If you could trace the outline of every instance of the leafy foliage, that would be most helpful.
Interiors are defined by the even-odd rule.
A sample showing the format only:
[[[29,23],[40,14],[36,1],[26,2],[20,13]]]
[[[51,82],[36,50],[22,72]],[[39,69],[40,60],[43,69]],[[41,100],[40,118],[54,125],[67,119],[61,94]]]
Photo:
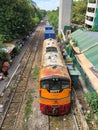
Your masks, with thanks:
[[[8,53],[4,52],[6,51],[1,51],[0,49],[0,60],[1,58],[2,62],[7,61],[9,61],[9,57]]]
[[[38,68],[38,66],[36,64],[33,70],[33,76],[37,76],[39,71]]]
[[[98,113],[98,94],[94,92],[92,93],[87,93],[86,92],[85,97],[89,105],[95,113]]]
[[[89,110],[89,113],[86,113],[85,117],[87,121],[90,121],[91,119],[91,114]]]
[[[89,31],[98,32],[98,29],[94,28],[89,28]]]
[[[53,26],[56,33],[58,32],[57,28],[58,30],[58,19],[59,13],[59,9],[56,10],[50,11],[47,12],[47,15],[49,19],[49,23]]]
[[[80,24],[84,24],[86,11],[87,5],[87,0],[80,0],[78,1],[74,1],[73,4],[72,17],[72,22],[80,25]]]
[[[7,41],[11,41],[13,39],[19,38],[23,36],[28,34],[40,20],[41,16],[41,14],[39,10],[37,12],[34,7],[30,4],[31,0],[11,0],[13,1],[7,0],[0,0],[0,34],[4,35],[4,40]]]

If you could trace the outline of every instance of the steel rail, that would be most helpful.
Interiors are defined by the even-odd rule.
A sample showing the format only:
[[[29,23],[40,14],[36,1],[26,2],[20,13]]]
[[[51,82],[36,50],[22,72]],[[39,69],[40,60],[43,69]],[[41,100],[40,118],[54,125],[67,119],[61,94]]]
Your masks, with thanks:
[[[15,78],[16,80],[14,81],[13,87],[15,85],[16,87],[15,88],[13,88],[13,90],[11,91],[11,97],[10,97],[9,103],[6,110],[5,110],[3,118],[0,124],[0,129],[2,127],[3,124],[6,116],[10,106],[10,107],[13,97],[14,97],[17,87],[22,75],[23,75],[24,70],[28,62],[28,61],[30,59],[30,55],[31,55],[32,51],[30,51],[31,50],[31,44],[28,50],[28,54],[26,50],[26,56],[24,55],[25,58],[22,58],[21,63],[22,64],[23,59],[24,59],[24,62],[26,57],[26,61],[25,64],[19,66],[18,71],[16,73],[18,73],[18,75],[15,75],[17,78]],[[19,106],[18,111],[19,111],[19,108],[20,108],[23,98],[21,99],[21,102]],[[33,55],[34,56],[36,55],[37,49],[36,48],[35,55]],[[32,62],[34,61],[34,58],[33,58]],[[7,88],[9,88],[8,86]],[[28,56],[28,59],[27,56]],[[28,55],[29,54],[29,56]],[[18,71],[20,71],[18,72]],[[10,83],[9,84],[10,85]],[[13,91],[13,93],[12,92]],[[35,39],[36,40],[36,39]],[[30,72],[29,72],[30,73]],[[13,78],[14,79],[14,78]],[[28,81],[28,80],[27,80]],[[15,124],[15,123],[14,124]]]

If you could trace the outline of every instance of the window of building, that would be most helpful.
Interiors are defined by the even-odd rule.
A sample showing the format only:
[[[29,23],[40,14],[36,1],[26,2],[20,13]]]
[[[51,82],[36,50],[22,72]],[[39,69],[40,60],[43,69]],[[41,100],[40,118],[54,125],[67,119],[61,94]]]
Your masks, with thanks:
[[[89,8],[88,6],[88,12],[90,12],[94,13],[95,12],[95,8]]]
[[[89,3],[96,3],[96,0],[89,0]]]

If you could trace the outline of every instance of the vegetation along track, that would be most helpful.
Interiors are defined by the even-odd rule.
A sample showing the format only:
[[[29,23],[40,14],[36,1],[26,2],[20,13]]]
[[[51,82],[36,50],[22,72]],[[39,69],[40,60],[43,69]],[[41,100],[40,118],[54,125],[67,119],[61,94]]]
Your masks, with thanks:
[[[0,102],[2,102],[3,106],[4,109],[2,113],[0,113],[1,114],[0,125],[0,129],[5,130],[14,130],[15,124],[15,123],[17,120],[18,114],[23,100],[25,91],[27,84],[29,76],[30,73],[32,68],[32,64],[34,63],[36,52],[37,54],[38,48],[38,40],[41,34],[41,31],[36,31],[36,32],[31,42],[24,55],[16,72],[16,73],[13,78],[8,87],[5,91],[4,95],[1,99],[0,97]],[[37,30],[41,30],[41,27],[37,27],[40,28]]]

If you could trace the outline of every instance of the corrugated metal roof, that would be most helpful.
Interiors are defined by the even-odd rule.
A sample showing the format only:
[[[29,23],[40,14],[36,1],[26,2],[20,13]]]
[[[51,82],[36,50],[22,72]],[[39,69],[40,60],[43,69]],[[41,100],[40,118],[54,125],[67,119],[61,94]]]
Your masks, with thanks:
[[[80,30],[80,29],[76,31],[71,34],[72,39],[76,40],[78,42],[78,46],[81,50],[82,51],[88,48],[97,42],[98,42],[98,38],[94,37],[94,34],[96,34],[95,31],[93,34],[93,31],[91,36],[91,32],[86,31],[84,30]],[[98,31],[97,33],[98,36]]]
[[[71,34],[70,34],[73,40],[77,41],[77,45],[84,54],[88,59],[95,67],[98,71],[98,44],[97,46],[98,40],[98,32],[93,32],[84,30],[80,30],[80,29],[76,31]]]
[[[95,46],[87,51],[83,53],[85,54],[85,55],[95,67],[98,71],[98,45]]]
[[[89,34],[91,36],[92,36],[97,39],[98,39],[98,32],[96,32],[86,31],[88,35]]]

